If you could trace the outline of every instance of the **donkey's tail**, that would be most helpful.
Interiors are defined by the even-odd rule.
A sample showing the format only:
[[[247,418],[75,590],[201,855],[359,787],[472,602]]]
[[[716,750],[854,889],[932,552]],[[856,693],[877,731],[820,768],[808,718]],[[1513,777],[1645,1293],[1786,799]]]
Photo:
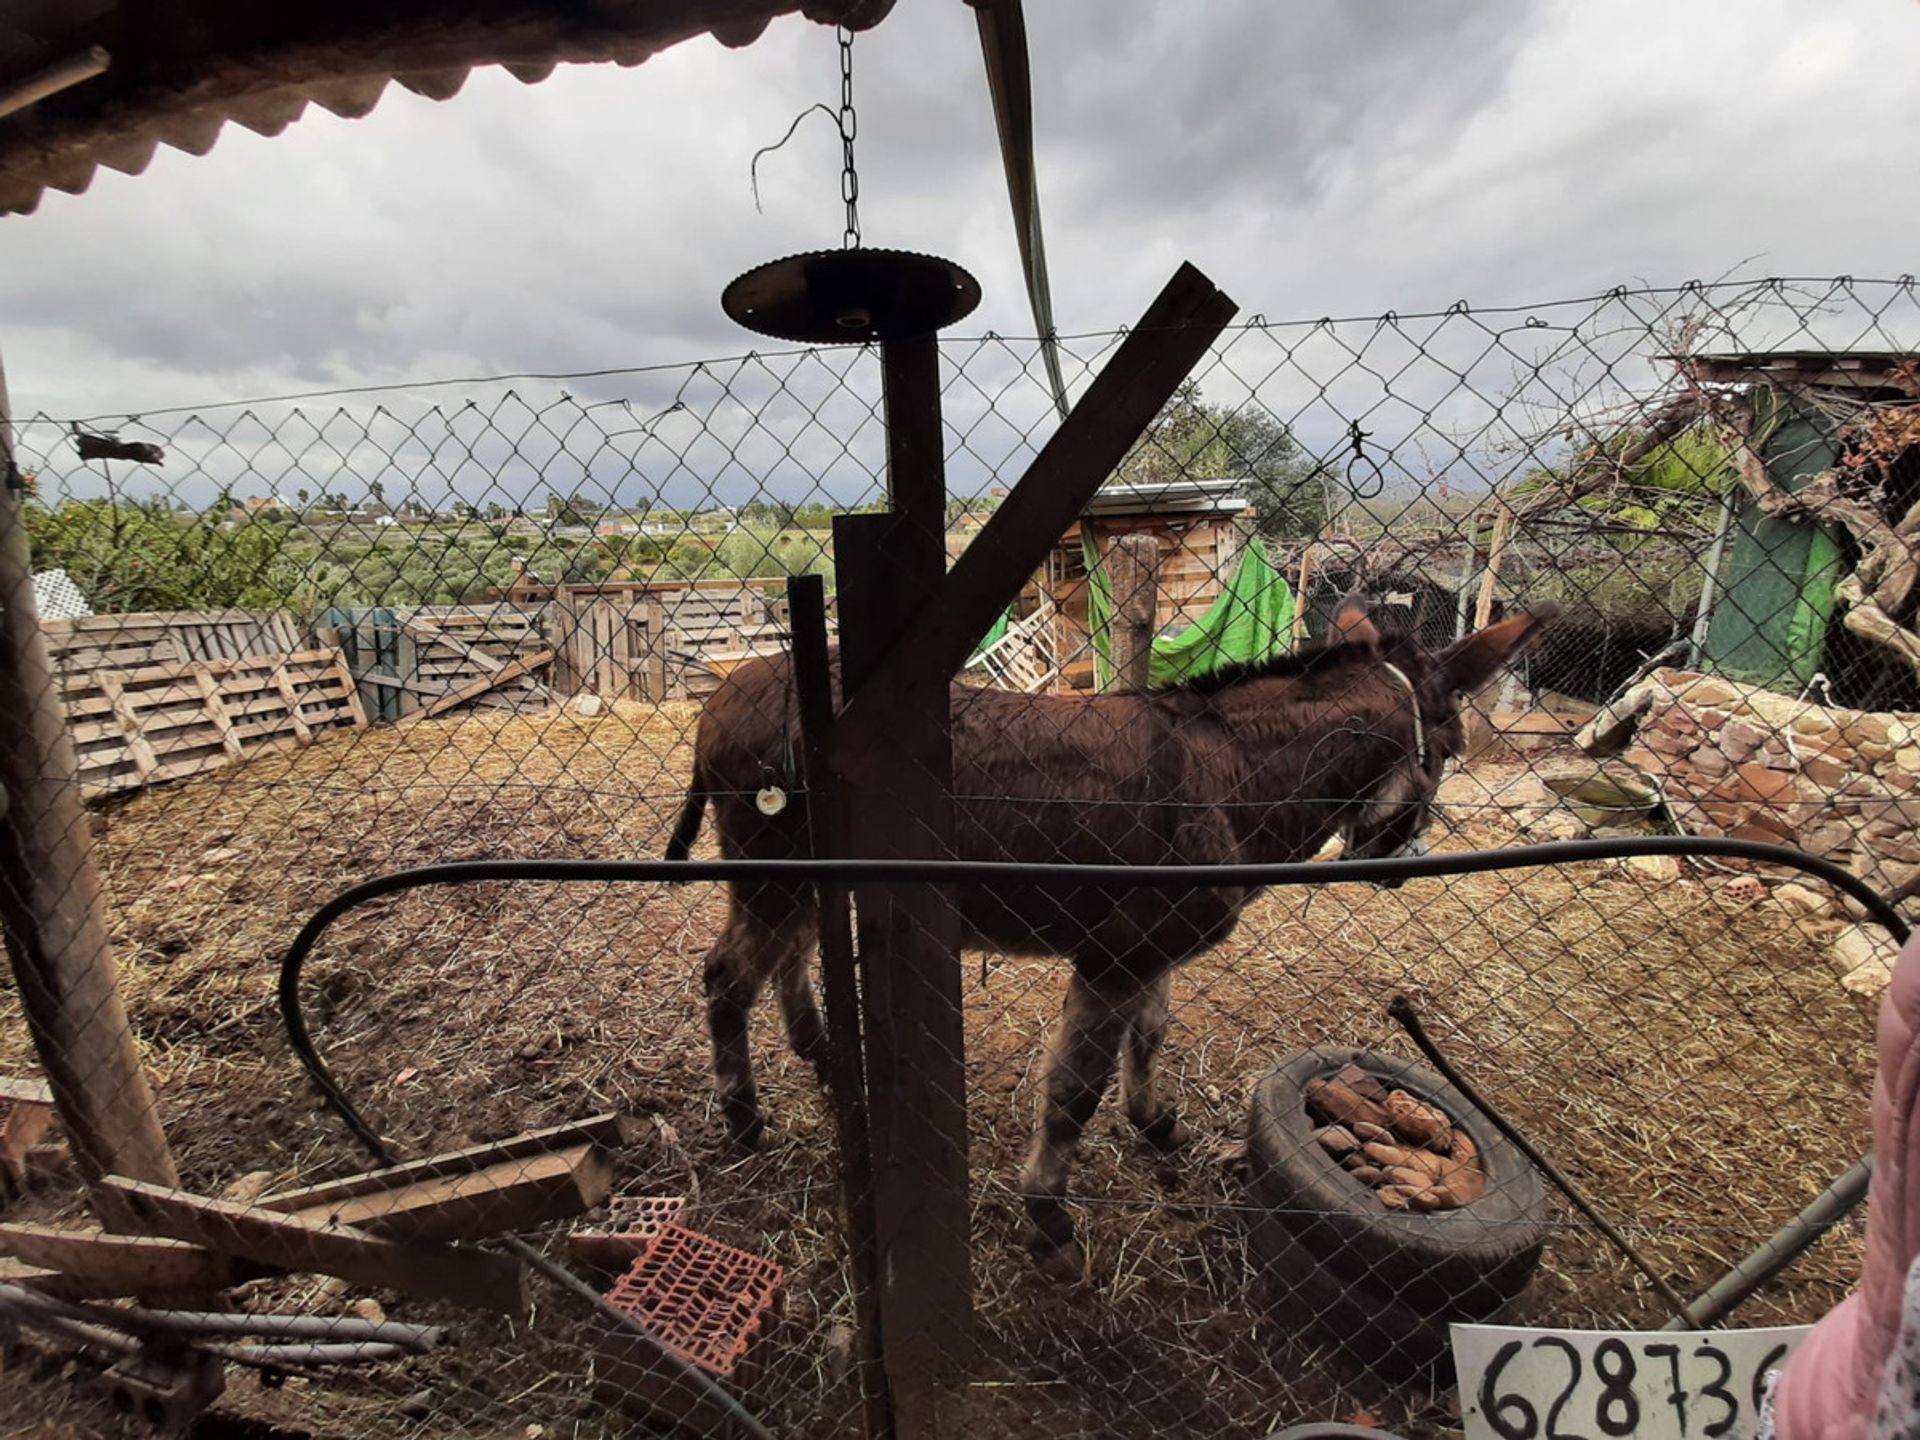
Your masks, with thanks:
[[[665,858],[670,861],[684,861],[689,859],[692,846],[701,827],[708,798],[697,766],[680,814],[666,849]]]

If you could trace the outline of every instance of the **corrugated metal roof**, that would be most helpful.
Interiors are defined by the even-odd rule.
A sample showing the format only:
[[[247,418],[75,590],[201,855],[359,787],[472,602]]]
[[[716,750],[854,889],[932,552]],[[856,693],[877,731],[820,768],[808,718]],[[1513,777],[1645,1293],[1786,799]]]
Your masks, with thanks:
[[[32,212],[46,188],[83,192],[100,166],[138,175],[161,145],[205,155],[229,121],[266,135],[278,134],[313,105],[350,119],[370,113],[391,83],[440,101],[455,95],[474,68],[499,64],[525,83],[538,83],[561,64],[609,62],[629,67],[684,39],[708,33],[729,47],[750,44],[776,16],[797,11],[821,23],[868,28],[888,14],[892,0],[386,0],[7,0],[0,12],[0,215]],[[106,51],[107,68],[6,113],[13,104],[86,70],[94,48]]]

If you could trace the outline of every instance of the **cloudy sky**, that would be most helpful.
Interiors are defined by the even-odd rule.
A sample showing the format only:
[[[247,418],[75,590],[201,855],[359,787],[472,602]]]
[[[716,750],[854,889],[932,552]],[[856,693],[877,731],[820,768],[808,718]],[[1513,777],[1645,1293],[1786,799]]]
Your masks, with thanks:
[[[1920,5],[1911,0],[1484,0],[1439,6],[1427,0],[1031,0],[1039,157],[1058,320],[1067,332],[1130,322],[1180,259],[1192,258],[1251,313],[1275,319],[1554,299],[1638,280],[1666,283],[1727,273],[1895,275],[1920,268],[1920,194],[1910,161],[1920,127]],[[103,173],[85,196],[49,195],[36,215],[0,220],[0,332],[17,413],[94,414],[329,386],[508,371],[571,371],[736,354],[753,344],[718,311],[724,281],[761,259],[839,241],[838,137],[817,115],[761,167],[762,214],[749,195],[748,159],[809,103],[838,93],[832,32],[791,16],[745,52],[698,39],[633,70],[573,68],[534,88],[483,72],[452,103],[434,104],[394,88],[370,118],[350,122],[316,111],[272,141],[232,127],[202,159],[164,150],[144,177]],[[973,269],[988,296],[968,330],[1028,333],[972,14],[959,0],[902,0],[895,15],[855,46],[864,227],[868,243],[940,251]]]

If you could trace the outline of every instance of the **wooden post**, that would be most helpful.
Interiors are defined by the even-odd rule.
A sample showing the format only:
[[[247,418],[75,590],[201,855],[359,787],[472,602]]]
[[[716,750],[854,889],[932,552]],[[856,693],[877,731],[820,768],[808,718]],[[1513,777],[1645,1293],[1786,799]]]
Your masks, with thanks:
[[[1112,537],[1103,559],[1113,606],[1113,618],[1109,633],[1112,677],[1108,689],[1138,691],[1148,689],[1153,639],[1156,630],[1159,590],[1159,546],[1151,534],[1123,534]]]
[[[0,919],[23,1011],[81,1175],[89,1184],[115,1173],[168,1186],[178,1178],[119,992],[72,745],[58,701],[55,678],[38,620],[27,535],[21,519],[24,486],[14,461],[4,373],[0,370]]]
[[[886,1378],[880,1302],[880,1260],[874,1202],[872,1152],[865,1093],[866,1081],[855,949],[847,887],[824,881],[816,887],[822,977],[829,1035],[831,1077],[829,1087],[837,1127],[855,1320],[855,1352],[868,1440],[893,1435],[892,1405]],[[823,578],[815,574],[790,577],[787,592],[803,779],[811,849],[814,855],[835,854],[840,823],[826,752],[834,712]]]
[[[1308,619],[1308,601],[1315,550],[1314,543],[1310,541],[1302,551],[1294,597],[1294,609],[1291,624],[1290,648],[1297,650],[1306,634]]]
[[[1475,611],[1474,630],[1484,629],[1490,622],[1499,570],[1513,525],[1512,510],[1503,506],[1496,514],[1493,532],[1490,540],[1486,570],[1483,574]]]
[[[898,1434],[914,1437],[940,1434],[972,1351],[972,1315],[964,1055],[957,917],[946,894],[923,886],[862,885],[854,889],[865,1026],[863,1037],[885,1372]],[[878,743],[860,753],[829,748],[840,854],[865,858],[951,858],[954,850],[949,688],[925,697],[867,688],[887,651],[911,633],[915,615],[938,594],[945,574],[945,488],[936,340],[927,335],[887,343],[882,351],[891,513],[838,516],[835,526],[844,694],[877,703],[891,714]]]

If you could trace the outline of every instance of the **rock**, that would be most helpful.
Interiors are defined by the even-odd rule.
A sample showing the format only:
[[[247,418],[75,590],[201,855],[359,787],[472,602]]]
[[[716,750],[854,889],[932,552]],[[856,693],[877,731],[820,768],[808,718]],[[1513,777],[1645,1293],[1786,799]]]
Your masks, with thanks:
[[[1636,855],[1625,858],[1625,867],[1638,878],[1655,883],[1676,883],[1683,873],[1681,863],[1677,857],[1666,855]]]
[[[1383,1205],[1390,1209],[1402,1210],[1411,1209],[1411,1191],[1403,1187],[1389,1186],[1375,1190],[1376,1194]]]
[[[1386,1104],[1389,1116],[1389,1127],[1396,1135],[1413,1144],[1445,1151],[1451,1141],[1452,1124],[1442,1112],[1417,1100],[1405,1090],[1393,1090],[1387,1097]]]
[[[1380,1181],[1384,1172],[1377,1167],[1367,1165],[1349,1166],[1349,1172],[1357,1179],[1370,1186],[1375,1185]]]
[[[1717,888],[1717,893],[1729,903],[1744,905],[1754,904],[1766,899],[1769,892],[1765,882],[1754,876],[1743,875],[1734,877],[1721,883]]]
[[[1898,769],[1909,774],[1920,773],[1920,747],[1906,746],[1894,752],[1893,760]]]
[[[429,1389],[415,1392],[395,1405],[396,1412],[403,1417],[411,1419],[428,1419],[433,1415],[436,1401],[434,1392]]]
[[[1411,1196],[1427,1190],[1434,1182],[1435,1177],[1420,1169],[1396,1166],[1386,1168],[1385,1177],[1388,1186],[1407,1190]]]
[[[1355,1135],[1363,1141],[1391,1144],[1396,1142],[1391,1130],[1386,1126],[1364,1121],[1356,1121],[1350,1127]]]
[[[321,1301],[343,1298],[351,1288],[349,1282],[337,1277],[324,1277],[314,1285],[313,1294],[316,1299]]]
[[[1766,806],[1786,802],[1793,795],[1793,780],[1790,773],[1761,764],[1750,762],[1737,767],[1741,797]]]
[[[1315,1132],[1319,1144],[1331,1157],[1340,1158],[1359,1150],[1361,1143],[1352,1131],[1342,1126],[1332,1125],[1320,1129]]]
[[[1730,762],[1737,765],[1746,761],[1765,744],[1768,734],[1747,720],[1735,718],[1730,720],[1722,727],[1719,737],[1720,749]]]
[[[1361,1148],[1368,1159],[1386,1168],[1404,1166],[1409,1163],[1409,1158],[1413,1152],[1405,1147],[1379,1142],[1368,1142]]]
[[[1836,912],[1837,906],[1830,895],[1805,885],[1789,882],[1773,888],[1771,899],[1794,912],[1816,917],[1823,917]]]
[[[592,717],[600,714],[604,707],[604,701],[598,694],[583,692],[572,697],[568,702],[568,708],[575,713],[585,717]]]
[[[1485,1175],[1477,1163],[1465,1164],[1450,1162],[1441,1178],[1441,1183],[1461,1205],[1469,1204],[1481,1197],[1485,1189]]]
[[[1389,1087],[1376,1076],[1352,1065],[1343,1068],[1336,1077],[1364,1099],[1379,1104],[1385,1104],[1389,1095]]]
[[[1458,1164],[1478,1169],[1479,1163],[1477,1147],[1467,1133],[1463,1129],[1455,1128],[1452,1144],[1449,1151],[1450,1158]]]
[[[1528,821],[1525,828],[1530,838],[1550,841],[1580,839],[1589,835],[1589,826],[1570,810],[1562,806],[1553,806]]]
[[[1417,1191],[1410,1198],[1414,1209],[1429,1212],[1459,1208],[1462,1202],[1445,1185],[1433,1185]]]
[[[1826,757],[1810,757],[1802,762],[1801,772],[1808,780],[1827,789],[1843,785],[1852,775],[1851,769],[1839,762]]]
[[[1423,1177],[1424,1183],[1433,1183],[1441,1180],[1451,1162],[1447,1159],[1423,1148],[1413,1148],[1405,1151],[1406,1158],[1396,1166],[1389,1167],[1403,1170]]]
[[[1876,996],[1884,990],[1892,978],[1892,966],[1898,951],[1891,939],[1877,926],[1852,925],[1841,931],[1831,945],[1832,960],[1840,975],[1842,985],[1857,994]]]
[[[1306,1087],[1305,1098],[1307,1109],[1319,1122],[1345,1125],[1359,1135],[1358,1126],[1363,1123],[1385,1128],[1388,1117],[1384,1105],[1368,1100],[1343,1081],[1335,1079],[1314,1082]]]
[[[374,1323],[383,1323],[386,1319],[385,1311],[378,1301],[371,1298],[363,1298],[354,1302],[351,1308],[351,1313],[358,1318]]]

